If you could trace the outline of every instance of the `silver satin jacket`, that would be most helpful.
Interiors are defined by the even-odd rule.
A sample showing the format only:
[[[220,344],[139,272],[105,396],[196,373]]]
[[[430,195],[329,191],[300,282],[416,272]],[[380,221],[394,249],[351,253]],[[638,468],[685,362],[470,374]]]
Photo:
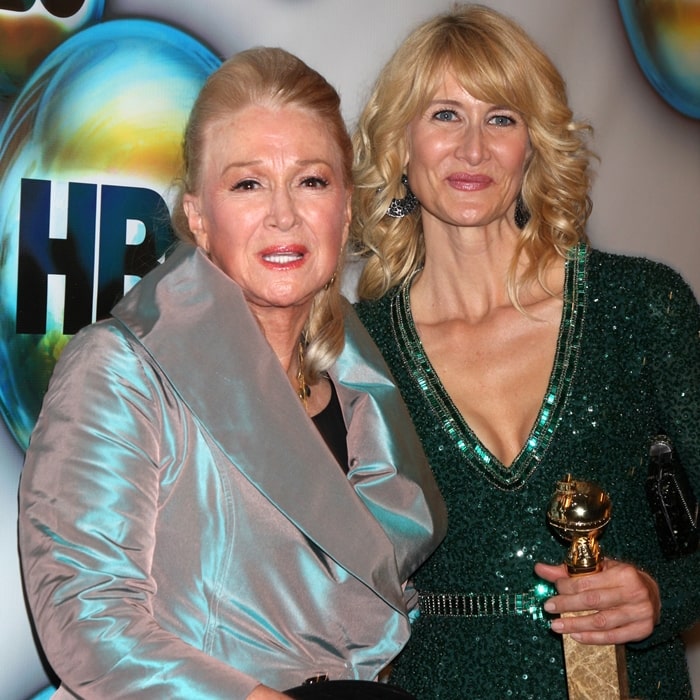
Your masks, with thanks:
[[[113,309],[113,318],[85,328],[71,340],[59,359],[28,449],[20,487],[19,541],[26,591],[41,643],[62,684],[55,697],[167,699],[244,699],[260,681],[282,691],[321,671],[333,679],[373,679],[407,642],[410,629],[403,583],[439,543],[447,527],[444,507],[407,413],[378,351],[348,305],[345,348],[332,372],[348,431],[349,474],[345,476],[307,415],[236,286],[198,250],[184,244],[145,278]]]

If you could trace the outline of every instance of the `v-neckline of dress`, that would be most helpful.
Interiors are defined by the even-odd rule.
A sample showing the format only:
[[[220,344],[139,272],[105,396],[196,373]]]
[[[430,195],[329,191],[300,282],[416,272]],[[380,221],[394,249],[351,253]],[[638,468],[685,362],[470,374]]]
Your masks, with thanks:
[[[587,248],[584,244],[579,244],[571,250],[566,262],[563,295],[563,306],[554,360],[546,392],[536,419],[523,447],[510,466],[506,466],[485,446],[468,425],[446,391],[424,349],[413,319],[410,301],[410,289],[416,273],[407,279],[391,300],[391,326],[401,360],[420,390],[448,436],[470,465],[495,487],[509,491],[522,488],[544,457],[557,431],[576,371],[580,350],[581,329],[584,322]]]

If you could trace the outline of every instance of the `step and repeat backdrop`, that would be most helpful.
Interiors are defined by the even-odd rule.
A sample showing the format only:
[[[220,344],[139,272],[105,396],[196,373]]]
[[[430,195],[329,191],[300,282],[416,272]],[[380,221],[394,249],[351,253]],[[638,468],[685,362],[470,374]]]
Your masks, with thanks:
[[[170,185],[178,167],[181,134],[191,104],[204,79],[227,56],[254,45],[283,46],[323,73],[341,91],[347,123],[352,127],[376,74],[408,30],[434,13],[451,7],[453,0],[81,0],[0,0],[0,393],[0,620],[0,695],[8,700],[28,699],[49,683],[24,605],[16,546],[16,490],[24,453],[52,368],[65,343],[80,327],[100,317],[159,259],[169,242]],[[597,248],[649,256],[677,268],[700,295],[700,0],[587,0],[485,0],[487,4],[516,18],[554,60],[566,78],[575,114],[594,123],[598,164],[590,235]],[[700,678],[700,645],[692,640],[689,655],[694,673]]]

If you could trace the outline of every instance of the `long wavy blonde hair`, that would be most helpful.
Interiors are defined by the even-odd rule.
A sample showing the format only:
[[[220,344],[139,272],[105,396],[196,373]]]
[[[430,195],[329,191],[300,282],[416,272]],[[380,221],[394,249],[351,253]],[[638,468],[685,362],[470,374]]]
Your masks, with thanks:
[[[183,208],[184,194],[197,194],[201,187],[206,138],[213,124],[230,119],[234,113],[253,104],[273,106],[294,106],[309,111],[323,120],[340,153],[345,185],[352,188],[352,143],[340,110],[339,94],[321,75],[295,56],[279,48],[258,47],[241,52],[229,59],[208,78],[193,106],[183,139],[183,170],[177,181],[172,224],[179,239],[194,244],[195,240]],[[318,292],[313,302],[304,333],[307,344],[305,352],[305,371],[307,380],[313,382],[332,365],[342,350],[344,338],[343,306],[340,294],[340,276],[343,257],[341,253],[336,273],[329,284]]]
[[[400,220],[385,216],[392,198],[402,198],[406,192],[400,180],[407,153],[407,128],[410,122],[427,108],[447,71],[451,72],[469,94],[482,101],[504,105],[521,114],[528,128],[532,153],[526,168],[520,194],[531,218],[522,231],[508,274],[508,293],[519,309],[519,291],[536,280],[546,289],[545,271],[557,256],[565,257],[574,244],[587,241],[585,229],[590,212],[591,154],[587,144],[592,130],[588,124],[575,121],[568,105],[565,83],[554,65],[516,22],[488,7],[469,4],[439,15],[416,28],[404,41],[380,73],[353,136],[355,151],[353,213],[351,239],[354,252],[367,259],[359,281],[358,295],[362,299],[377,299],[423,265],[425,254],[420,208]],[[522,274],[516,274],[523,255],[527,261]]]

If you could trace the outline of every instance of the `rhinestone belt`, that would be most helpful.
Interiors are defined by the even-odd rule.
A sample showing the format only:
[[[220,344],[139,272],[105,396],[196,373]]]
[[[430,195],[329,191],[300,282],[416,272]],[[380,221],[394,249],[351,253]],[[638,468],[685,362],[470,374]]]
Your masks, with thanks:
[[[556,594],[556,589],[548,583],[540,583],[530,591],[520,594],[481,594],[437,593],[423,592],[419,593],[419,605],[421,614],[428,615],[460,617],[472,617],[525,615],[529,616],[534,620],[542,620],[546,618],[542,605],[546,599]]]

